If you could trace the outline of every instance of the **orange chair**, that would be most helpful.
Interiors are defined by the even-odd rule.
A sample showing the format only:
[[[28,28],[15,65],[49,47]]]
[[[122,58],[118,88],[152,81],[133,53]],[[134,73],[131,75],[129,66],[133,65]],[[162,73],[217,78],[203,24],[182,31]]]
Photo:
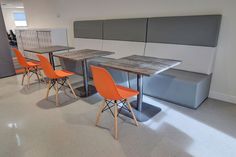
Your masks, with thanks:
[[[31,76],[34,74],[36,74],[37,77],[39,82],[40,82],[39,75],[43,78],[43,77],[39,69],[39,64],[31,62],[27,62],[25,58],[18,49],[14,48],[13,49],[14,53],[15,51],[16,57],[19,63],[24,69],[24,73],[22,79],[22,84],[23,86],[25,76],[27,75],[28,80],[27,81],[27,85],[29,88],[30,80]]]
[[[96,125],[98,124],[100,117],[101,113],[108,109],[109,109],[114,117],[115,138],[116,140],[117,138],[117,133],[118,135],[117,128],[117,117],[121,109],[125,109],[129,111],[132,115],[134,122],[138,127],[138,123],[134,114],[132,110],[132,108],[130,104],[127,100],[129,98],[138,95],[139,93],[138,91],[128,88],[122,86],[116,85],[112,77],[104,68],[93,66],[91,66],[92,73],[94,82],[96,89],[101,96],[104,97],[104,101],[101,105],[97,114]],[[118,113],[118,106],[121,102],[123,104]],[[115,106],[114,110],[114,114],[111,110],[111,107]],[[109,105],[112,104],[112,106]]]
[[[39,55],[37,55],[40,61],[40,65],[42,68],[46,76],[49,78],[47,91],[46,98],[47,99],[48,99],[49,91],[53,86],[56,92],[56,103],[57,107],[59,105],[58,94],[58,93],[60,89],[62,86],[70,88],[75,98],[77,98],[77,97],[72,87],[68,78],[70,76],[75,75],[73,74],[75,73],[64,70],[53,70],[53,68],[49,61],[48,60],[45,56],[41,55],[37,54]],[[61,86],[60,88],[58,88],[58,84],[62,85]],[[67,87],[66,85],[67,83]]]

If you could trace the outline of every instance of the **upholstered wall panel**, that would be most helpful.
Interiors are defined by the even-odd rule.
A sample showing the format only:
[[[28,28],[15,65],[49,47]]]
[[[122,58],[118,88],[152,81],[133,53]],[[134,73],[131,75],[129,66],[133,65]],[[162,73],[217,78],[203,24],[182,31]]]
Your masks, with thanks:
[[[147,19],[145,18],[142,18],[138,19],[122,19],[110,20],[106,20],[105,19],[103,28],[104,34],[104,39],[107,40],[117,40],[128,41],[145,42],[146,36],[146,31]]]
[[[75,21],[74,24],[74,37],[77,38],[83,38],[98,39],[102,39],[103,37],[103,21],[101,20],[94,20],[92,21]]]
[[[162,43],[169,43],[176,44],[187,45],[206,46],[213,47],[217,46],[217,44],[219,32],[221,20],[221,15],[203,15],[201,16],[187,16],[165,17],[161,17],[149,18],[148,23],[148,25],[147,42]]]

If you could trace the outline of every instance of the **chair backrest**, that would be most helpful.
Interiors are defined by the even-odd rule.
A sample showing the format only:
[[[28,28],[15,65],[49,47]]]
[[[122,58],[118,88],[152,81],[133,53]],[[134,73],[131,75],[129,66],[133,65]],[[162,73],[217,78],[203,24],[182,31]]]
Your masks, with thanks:
[[[47,77],[51,79],[55,79],[58,78],[58,77],[55,72],[52,66],[46,57],[42,55],[38,54],[37,53],[37,57],[38,57],[40,61],[40,65],[44,72]]]
[[[22,67],[28,67],[28,66],[27,62],[25,58],[18,49],[15,48],[11,49],[15,52],[17,59],[19,63]]]
[[[112,77],[108,72],[108,71],[103,68],[94,66],[91,66],[91,69],[93,77],[94,84],[98,93],[106,99],[114,100],[118,100],[122,99],[118,92],[116,85]]]

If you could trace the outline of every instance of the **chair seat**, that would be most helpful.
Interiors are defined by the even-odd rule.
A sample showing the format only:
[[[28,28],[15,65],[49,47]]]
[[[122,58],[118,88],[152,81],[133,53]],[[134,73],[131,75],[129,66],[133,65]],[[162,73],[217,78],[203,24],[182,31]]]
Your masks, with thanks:
[[[28,66],[31,67],[39,66],[40,65],[34,62],[27,62]]]
[[[61,78],[70,76],[75,74],[75,73],[65,70],[55,70],[56,75]]]
[[[137,95],[140,93],[136,90],[135,90],[121,86],[117,85],[116,86],[120,96],[124,99],[126,99]]]

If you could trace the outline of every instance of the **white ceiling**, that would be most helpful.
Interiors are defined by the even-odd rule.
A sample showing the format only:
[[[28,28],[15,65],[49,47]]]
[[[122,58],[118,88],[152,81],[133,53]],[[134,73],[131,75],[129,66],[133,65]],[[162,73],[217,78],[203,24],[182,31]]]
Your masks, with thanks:
[[[22,0],[0,0],[2,8],[24,8],[24,6]]]

